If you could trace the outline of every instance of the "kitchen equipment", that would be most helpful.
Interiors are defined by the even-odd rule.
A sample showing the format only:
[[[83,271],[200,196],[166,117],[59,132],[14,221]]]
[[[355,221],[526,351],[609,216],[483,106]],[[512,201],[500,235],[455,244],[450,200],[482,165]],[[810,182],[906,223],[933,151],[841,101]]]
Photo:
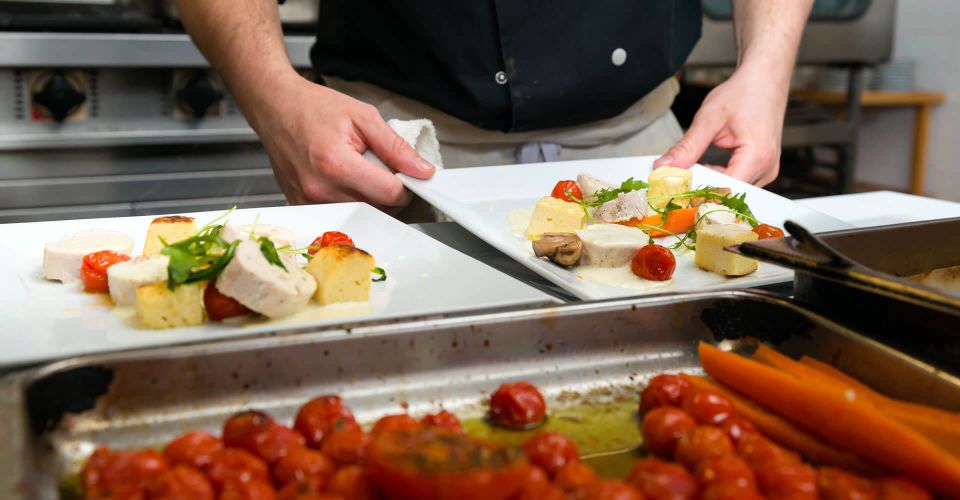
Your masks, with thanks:
[[[0,30],[27,30],[86,31],[120,32],[125,31],[158,31],[162,25],[161,21],[157,16],[157,8],[155,0],[0,0]]]
[[[682,291],[694,291],[715,288],[752,287],[792,280],[791,273],[785,269],[764,265],[753,274],[731,279],[703,271],[696,267],[692,253],[678,255],[674,278],[668,282],[645,282],[646,288],[606,285],[589,279],[577,269],[566,269],[534,256],[530,242],[521,236],[526,224],[521,220],[514,221],[523,211],[532,209],[540,198],[549,194],[558,180],[575,179],[582,171],[616,185],[629,178],[646,179],[657,156],[547,163],[541,164],[441,170],[431,180],[421,181],[400,175],[406,186],[477,236],[540,275],[583,299],[600,299]],[[730,187],[734,193],[746,193],[746,201],[760,221],[779,226],[785,219],[795,218],[819,232],[849,228],[847,224],[769,192],[701,166],[693,166],[693,186]],[[664,244],[669,245],[677,240],[667,237]],[[629,269],[622,272],[631,278]],[[513,221],[523,227],[514,228]],[[510,182],[502,182],[509,175]]]
[[[320,5],[320,0],[287,0],[281,4],[279,9],[281,21],[287,30],[291,30],[304,31],[312,33],[316,31]],[[179,15],[176,8],[175,0],[162,0],[161,5],[161,10],[163,15],[172,20],[179,22]]]
[[[653,374],[666,371],[700,372],[695,350],[698,340],[716,342],[724,348],[750,352],[757,337],[794,356],[804,354],[828,362],[889,395],[955,410],[960,409],[960,383],[957,379],[782,300],[757,293],[721,292],[604,303],[357,328],[348,337],[314,334],[115,354],[70,360],[10,376],[0,384],[0,432],[9,438],[0,441],[0,458],[9,471],[0,478],[0,496],[7,498],[54,498],[62,475],[75,470],[98,443],[118,448],[158,445],[192,428],[217,431],[230,413],[256,407],[288,422],[302,403],[319,394],[340,394],[362,422],[389,412],[409,411],[415,415],[443,407],[468,418],[482,415],[488,393],[502,382],[523,379],[540,386],[554,411],[565,401],[604,397],[636,398],[637,389]]]

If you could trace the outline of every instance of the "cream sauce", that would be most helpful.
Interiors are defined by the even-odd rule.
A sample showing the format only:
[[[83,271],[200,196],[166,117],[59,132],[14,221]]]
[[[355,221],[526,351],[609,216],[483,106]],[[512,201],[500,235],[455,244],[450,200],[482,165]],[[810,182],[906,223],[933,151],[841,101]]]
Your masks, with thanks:
[[[306,307],[297,312],[285,317],[270,319],[263,316],[255,316],[251,315],[232,318],[223,321],[222,324],[238,327],[257,327],[267,324],[277,325],[300,324],[337,319],[370,315],[375,311],[369,301],[340,303],[325,305],[319,305],[311,300]],[[135,307],[113,307],[112,312],[123,320],[124,324],[132,328],[143,328],[137,319]],[[215,325],[217,322],[210,321]]]
[[[573,269],[578,278],[597,283],[615,287],[641,289],[651,289],[655,288],[668,287],[673,284],[673,279],[665,281],[652,281],[643,279],[638,277],[630,270],[629,266],[613,267],[579,266]]]
[[[525,239],[525,234],[533,214],[534,208],[532,207],[525,207],[512,210],[508,213],[508,220],[511,226],[511,231],[514,236]]]

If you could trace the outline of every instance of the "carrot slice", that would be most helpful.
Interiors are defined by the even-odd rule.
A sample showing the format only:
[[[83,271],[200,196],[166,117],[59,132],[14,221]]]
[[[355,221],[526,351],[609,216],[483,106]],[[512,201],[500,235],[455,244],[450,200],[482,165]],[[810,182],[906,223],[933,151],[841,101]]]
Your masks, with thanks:
[[[732,403],[738,414],[752,423],[766,437],[787,448],[798,452],[811,461],[821,465],[831,465],[867,475],[872,475],[877,472],[876,468],[868,464],[855,455],[828,445],[781,417],[761,407],[752,401],[737,394],[709,379],[697,376],[681,374],[683,378],[689,382],[691,386],[703,390],[715,391],[727,397]]]
[[[836,385],[826,385],[804,381],[776,369],[732,353],[728,353],[701,342],[699,349],[701,363],[705,371],[714,379],[836,446],[872,460],[921,483],[945,496],[955,496],[960,490],[960,461],[900,422],[883,414],[853,393],[839,389]]]
[[[698,207],[691,207],[687,208],[676,209],[668,212],[666,223],[662,223],[662,216],[658,214],[649,215],[641,219],[636,218],[632,218],[626,221],[621,221],[616,223],[623,225],[639,227],[652,237],[661,237],[670,236],[673,234],[681,235],[691,229],[695,224]],[[655,229],[649,229],[650,226],[658,227],[662,227],[663,230]]]

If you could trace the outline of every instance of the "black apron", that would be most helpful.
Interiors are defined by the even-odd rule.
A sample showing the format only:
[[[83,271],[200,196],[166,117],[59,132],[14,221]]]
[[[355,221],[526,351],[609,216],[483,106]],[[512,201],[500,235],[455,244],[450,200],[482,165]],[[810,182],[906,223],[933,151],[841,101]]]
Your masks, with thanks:
[[[311,53],[314,67],[320,74],[368,82],[424,103],[477,126],[489,130],[520,131],[577,125],[616,116],[638,100],[678,70],[699,38],[701,27],[701,0],[322,0],[318,40]]]

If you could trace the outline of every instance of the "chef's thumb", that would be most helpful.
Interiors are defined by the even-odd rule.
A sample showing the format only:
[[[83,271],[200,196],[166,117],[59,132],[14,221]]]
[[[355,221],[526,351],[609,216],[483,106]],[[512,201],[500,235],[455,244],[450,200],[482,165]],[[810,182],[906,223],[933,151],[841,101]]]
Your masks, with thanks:
[[[411,145],[401,137],[383,120],[376,120],[364,126],[363,135],[369,147],[387,166],[396,171],[421,179],[427,179],[433,176],[436,170],[434,166],[419,156]]]
[[[680,141],[675,144],[670,150],[654,162],[654,167],[665,166],[672,166],[682,168],[688,168],[698,161],[710,145],[719,131],[719,127],[714,126],[703,119],[698,120],[696,116],[691,126]]]

